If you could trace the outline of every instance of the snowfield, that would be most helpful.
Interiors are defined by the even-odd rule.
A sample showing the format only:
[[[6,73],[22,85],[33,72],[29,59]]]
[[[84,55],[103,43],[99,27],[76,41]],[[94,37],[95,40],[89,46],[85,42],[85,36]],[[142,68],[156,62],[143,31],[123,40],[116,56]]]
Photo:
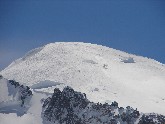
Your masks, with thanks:
[[[65,86],[69,86],[76,90],[86,94],[89,100],[94,102],[109,103],[115,101],[119,102],[119,106],[127,107],[126,106],[131,106],[135,109],[137,107],[140,112],[147,113],[156,113],[165,115],[165,65],[158,62],[152,59],[147,58],[130,54],[117,50],[103,46],[88,43],[72,42],[59,42],[55,43],[51,43],[42,47],[33,50],[29,52],[23,57],[18,59],[13,62],[6,68],[0,72],[5,78],[15,80],[19,82],[24,85],[28,86],[34,90],[36,94],[40,96],[40,99],[45,98],[49,93],[53,93],[54,88],[57,87],[61,89],[65,87]],[[0,94],[0,101],[5,101],[8,97],[3,98]],[[8,114],[12,118],[16,115]],[[24,115],[24,118],[26,118],[30,115]],[[35,106],[40,103],[34,102]],[[41,112],[41,107],[37,109]],[[1,119],[4,115],[0,114]],[[5,93],[5,89],[1,88]],[[38,94],[46,94],[41,96]],[[32,112],[33,114],[36,112]]]

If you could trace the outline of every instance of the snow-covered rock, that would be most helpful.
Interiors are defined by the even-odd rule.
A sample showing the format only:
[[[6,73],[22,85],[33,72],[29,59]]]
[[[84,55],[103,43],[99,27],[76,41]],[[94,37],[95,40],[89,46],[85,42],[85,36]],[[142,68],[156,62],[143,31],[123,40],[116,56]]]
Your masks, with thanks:
[[[54,88],[58,87],[62,88],[66,86],[69,86],[76,90],[87,94],[88,98],[93,102],[100,102],[100,103],[116,101],[122,106],[125,107],[129,105],[140,110],[138,111],[149,113],[154,112],[159,113],[165,115],[165,108],[164,110],[165,102],[165,89],[164,91],[165,83],[165,65],[158,62],[154,60],[130,54],[117,50],[103,46],[88,43],[72,42],[67,43],[65,42],[61,42],[57,43],[51,43],[42,47],[33,50],[29,52],[23,57],[15,61],[10,65],[6,68],[0,72],[5,78],[10,79],[14,79],[21,83],[26,85],[30,87],[36,87],[39,82],[38,88],[41,88],[41,92],[53,93]],[[41,82],[46,80],[57,82],[61,85],[54,86],[42,89]],[[50,86],[53,84],[49,83]],[[94,90],[97,88],[98,90]]]
[[[119,107],[117,102],[115,101],[110,104],[106,103],[103,104],[90,102],[86,97],[86,95],[76,91],[70,87],[65,87],[62,92],[57,88],[55,88],[52,97],[49,97],[44,101],[42,115],[43,120],[43,124],[164,124],[165,122],[165,116],[153,113],[147,114],[140,113],[137,109],[133,109],[133,108],[129,106],[125,107],[127,108]]]
[[[11,113],[15,113],[20,116],[21,116],[26,113],[30,106],[29,107],[29,103],[30,101],[32,96],[32,92],[28,86],[21,85],[17,82],[13,80],[8,80],[2,77],[1,76],[0,83],[0,113],[7,113],[5,114]]]

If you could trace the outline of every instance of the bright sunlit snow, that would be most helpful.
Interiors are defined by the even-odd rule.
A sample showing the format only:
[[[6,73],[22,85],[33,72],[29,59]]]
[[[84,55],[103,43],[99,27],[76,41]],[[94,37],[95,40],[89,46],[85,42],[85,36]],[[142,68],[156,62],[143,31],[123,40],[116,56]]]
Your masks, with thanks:
[[[39,90],[41,92],[34,92],[34,96],[39,98],[37,100],[41,99],[45,97],[44,93],[52,93],[55,87],[59,87],[70,86],[76,90],[85,93],[90,100],[96,102],[102,102],[100,103],[116,101],[120,104],[118,105],[125,107],[129,105],[135,108],[138,108],[139,111],[146,113],[151,113],[153,112],[165,115],[165,65],[162,64],[154,60],[130,54],[117,50],[103,46],[87,43],[80,43],[74,42],[64,43],[52,43],[42,47],[33,50],[27,54],[23,57],[15,61],[5,69],[0,72],[5,78],[9,79],[13,79],[25,85],[29,86],[33,89]],[[36,108],[35,106],[41,107],[41,103],[36,101],[36,102],[32,100],[32,107]],[[32,108],[29,108],[29,113],[34,114],[38,118],[38,116]],[[3,101],[10,98],[1,96],[0,95],[0,100]],[[16,115],[9,114],[11,118]],[[41,108],[37,108],[37,111],[41,111]],[[6,89],[1,88],[5,93]],[[4,115],[0,114],[1,119]],[[23,115],[26,117],[30,115]]]

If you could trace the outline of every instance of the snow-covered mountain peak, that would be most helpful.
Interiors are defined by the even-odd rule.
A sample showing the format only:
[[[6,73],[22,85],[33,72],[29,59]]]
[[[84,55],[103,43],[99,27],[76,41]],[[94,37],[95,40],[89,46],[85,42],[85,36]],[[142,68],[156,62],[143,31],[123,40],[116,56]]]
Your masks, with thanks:
[[[76,90],[81,92],[86,93],[90,101],[99,102],[108,102],[117,101],[119,105],[125,107],[129,105],[133,107],[138,109],[143,112],[157,112],[155,113],[165,114],[164,105],[165,107],[165,89],[164,91],[165,83],[165,66],[157,61],[139,56],[132,55],[121,51],[110,48],[104,46],[87,43],[73,42],[59,42],[55,43],[51,43],[42,47],[34,49],[29,52],[23,57],[17,60],[5,69],[0,72],[4,77],[10,79],[14,79],[28,86],[32,87],[36,87],[38,83],[41,84],[40,82],[47,80],[58,83],[58,85],[52,85],[52,87],[42,88],[37,90],[52,93],[55,87],[61,87],[70,86]]]

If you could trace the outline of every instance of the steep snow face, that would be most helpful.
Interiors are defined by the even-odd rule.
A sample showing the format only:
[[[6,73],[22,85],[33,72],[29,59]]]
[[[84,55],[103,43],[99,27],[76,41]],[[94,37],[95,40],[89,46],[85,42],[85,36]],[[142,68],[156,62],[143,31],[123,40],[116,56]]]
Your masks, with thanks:
[[[125,107],[129,105],[135,108],[139,108],[139,111],[148,113],[154,112],[159,113],[165,115],[165,108],[164,110],[165,102],[165,65],[162,64],[154,60],[130,54],[99,45],[96,45],[88,43],[83,43],[71,42],[67,43],[62,42],[58,43],[52,43],[40,48],[35,49],[33,50],[23,57],[17,60],[7,67],[7,68],[0,72],[4,77],[10,79],[14,79],[20,82],[27,82],[23,84],[33,87],[40,87],[36,85],[42,81],[48,80],[51,81],[58,82],[57,87],[62,87],[66,85],[73,87],[75,90],[86,93],[89,99],[94,102],[108,102],[117,101],[119,105]],[[44,88],[44,92],[53,92],[54,87]]]

